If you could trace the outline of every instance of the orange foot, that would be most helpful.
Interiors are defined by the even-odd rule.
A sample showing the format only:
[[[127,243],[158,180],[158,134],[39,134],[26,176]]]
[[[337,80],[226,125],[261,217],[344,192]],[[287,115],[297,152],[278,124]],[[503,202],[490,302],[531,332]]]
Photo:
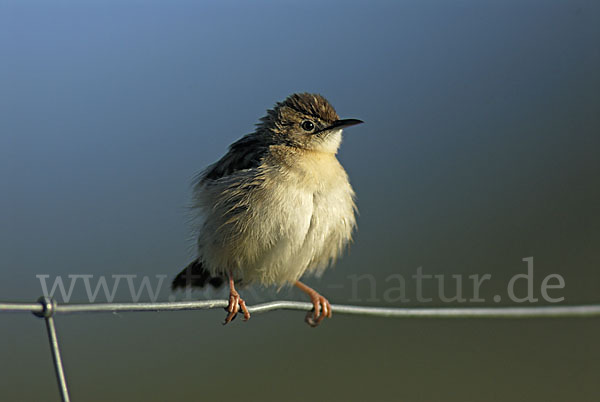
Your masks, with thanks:
[[[297,281],[294,285],[309,295],[313,304],[313,310],[308,312],[305,318],[305,322],[312,327],[317,327],[325,317],[332,318],[332,311],[331,306],[328,300],[313,289],[299,281]]]
[[[246,321],[250,318],[250,314],[247,308],[245,301],[240,297],[239,293],[235,290],[233,278],[231,273],[229,277],[230,290],[229,303],[225,310],[229,313],[224,321],[224,325],[232,321],[237,315],[240,309],[244,315],[244,321]]]

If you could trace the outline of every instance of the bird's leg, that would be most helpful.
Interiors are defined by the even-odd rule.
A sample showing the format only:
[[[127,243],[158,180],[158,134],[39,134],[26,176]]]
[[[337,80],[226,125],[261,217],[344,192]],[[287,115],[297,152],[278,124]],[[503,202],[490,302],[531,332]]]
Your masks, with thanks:
[[[308,312],[305,319],[306,323],[313,327],[318,326],[322,320],[326,317],[331,318],[332,314],[331,306],[328,300],[313,289],[298,280],[294,285],[304,292],[310,297],[314,307],[313,310]]]
[[[224,325],[228,323],[234,319],[240,309],[244,315],[244,321],[246,321],[250,318],[250,314],[247,308],[245,301],[241,298],[239,294],[235,289],[233,276],[231,272],[229,272],[229,284],[230,290],[229,301],[229,305],[224,309],[229,313],[225,320]]]

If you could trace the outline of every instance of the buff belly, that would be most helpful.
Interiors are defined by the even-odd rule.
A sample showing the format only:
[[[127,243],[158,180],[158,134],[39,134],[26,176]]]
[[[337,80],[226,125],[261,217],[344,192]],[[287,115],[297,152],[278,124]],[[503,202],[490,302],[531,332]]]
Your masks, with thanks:
[[[274,285],[281,286],[295,282],[306,272],[318,275],[338,257],[350,239],[355,224],[354,213],[353,193],[347,179],[333,187],[325,180],[312,180],[313,185],[307,185],[305,176],[287,177],[275,177],[279,186],[271,186],[263,183],[262,187],[254,188],[247,198],[244,211],[228,221],[223,219],[224,211],[212,209],[206,218],[202,232],[211,235],[199,235],[199,252],[203,262],[213,275],[225,275],[232,271],[234,277],[246,284],[257,282],[267,286]],[[267,192],[267,187],[276,191]],[[215,205],[214,199],[208,201]]]

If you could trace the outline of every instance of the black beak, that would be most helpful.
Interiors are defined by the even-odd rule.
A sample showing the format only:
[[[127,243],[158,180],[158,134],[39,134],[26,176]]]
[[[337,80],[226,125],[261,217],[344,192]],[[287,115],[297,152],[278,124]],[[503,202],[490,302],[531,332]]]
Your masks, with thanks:
[[[338,120],[332,123],[326,130],[339,129],[359,124],[364,123],[362,120],[354,119],[341,119],[343,120]]]

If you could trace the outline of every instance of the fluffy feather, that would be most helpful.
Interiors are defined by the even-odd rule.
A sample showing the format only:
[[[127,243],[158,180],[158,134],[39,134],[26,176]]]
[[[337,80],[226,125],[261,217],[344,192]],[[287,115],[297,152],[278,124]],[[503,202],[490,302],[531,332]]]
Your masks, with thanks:
[[[232,272],[235,279],[245,284],[256,282],[266,285],[281,286],[294,283],[305,273],[320,275],[341,253],[350,240],[356,224],[354,194],[345,171],[335,156],[341,141],[341,129],[326,131],[327,126],[338,120],[337,113],[321,95],[295,94],[268,111],[255,132],[232,144],[227,154],[200,176],[194,188],[194,205],[202,221],[198,234],[198,262],[210,278],[219,278]],[[312,135],[301,128],[301,124],[308,119],[315,124],[315,130],[325,130]]]

